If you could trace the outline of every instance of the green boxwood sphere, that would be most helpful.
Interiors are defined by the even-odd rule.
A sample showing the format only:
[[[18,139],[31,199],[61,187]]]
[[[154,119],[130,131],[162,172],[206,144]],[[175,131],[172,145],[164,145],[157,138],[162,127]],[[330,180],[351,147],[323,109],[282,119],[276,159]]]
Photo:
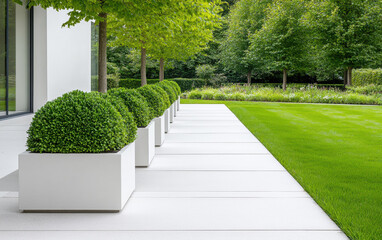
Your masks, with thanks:
[[[145,98],[134,89],[116,88],[117,89],[112,89],[108,91],[108,94],[117,97],[121,99],[128,108],[131,113],[133,114],[135,122],[136,122],[138,127],[146,127],[151,121],[154,117],[151,111]]]
[[[181,89],[178,84],[174,81],[167,81],[168,83],[172,85],[175,90],[177,94],[177,96],[180,96],[182,92],[181,93]]]
[[[172,86],[167,83],[166,81],[163,81],[156,84],[163,89],[168,95],[169,96],[170,104],[174,103],[177,99],[177,96],[175,91]]]
[[[94,94],[100,96],[110,102],[116,109],[121,115],[124,121],[128,136],[129,142],[130,143],[134,141],[135,141],[137,132],[137,125],[131,112],[130,113],[128,107],[124,104],[123,100],[117,97],[108,94],[96,92],[91,92],[91,94]]]
[[[163,100],[165,109],[169,108],[171,105],[169,98],[169,95],[160,87],[156,84],[152,85],[151,85],[154,90],[158,92],[161,96]]]
[[[153,85],[146,85],[144,86],[137,89],[137,90],[141,95],[145,97],[145,98],[148,103],[152,113],[153,113],[154,117],[159,117],[163,115],[165,110],[166,110],[165,103],[161,95],[156,91],[154,89],[152,86]]]
[[[121,149],[129,143],[129,139],[123,119],[121,115],[110,102],[98,96],[76,90],[47,103],[41,108],[36,113],[28,131],[27,147],[29,151],[39,153],[96,153],[116,151]]]

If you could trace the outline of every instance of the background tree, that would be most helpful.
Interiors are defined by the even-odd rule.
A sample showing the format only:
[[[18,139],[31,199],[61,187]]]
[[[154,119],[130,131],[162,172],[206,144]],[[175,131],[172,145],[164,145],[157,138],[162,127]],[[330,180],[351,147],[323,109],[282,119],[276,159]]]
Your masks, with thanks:
[[[380,63],[381,56],[382,32],[382,28],[381,1],[369,0],[350,0],[346,1],[336,0],[315,0],[310,2],[305,23],[311,30],[314,34],[315,43],[320,50],[324,58],[330,65],[339,67],[345,70],[345,77],[347,86],[352,84],[352,68],[368,67],[376,62]]]
[[[260,30],[263,24],[266,14],[265,10],[272,1],[273,0],[241,0],[235,4],[229,15],[228,24],[228,28],[226,32],[226,39],[222,41],[221,50],[221,61],[224,66],[236,72],[242,73],[246,73],[247,77],[247,84],[251,84],[252,71],[260,68],[261,64],[258,63],[261,62],[248,57],[248,53],[250,45],[250,41],[249,36],[259,30]]]
[[[305,13],[306,6],[304,0],[276,0],[266,9],[267,15],[265,21],[261,29],[251,35],[250,58],[254,61],[258,61],[261,59],[269,70],[283,70],[283,89],[286,90],[287,78],[288,70],[292,69],[296,70],[304,68],[307,56],[307,32],[302,23],[302,18]]]

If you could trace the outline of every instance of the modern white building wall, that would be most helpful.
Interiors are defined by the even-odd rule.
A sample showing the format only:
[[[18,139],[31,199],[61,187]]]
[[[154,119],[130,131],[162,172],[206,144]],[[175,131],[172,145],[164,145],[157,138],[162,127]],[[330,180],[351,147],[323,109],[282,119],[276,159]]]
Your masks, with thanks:
[[[38,7],[34,9],[34,106],[34,112],[48,101],[56,98],[67,92],[78,89],[84,91],[90,91],[91,87],[91,22],[82,22],[72,27],[62,27],[62,24],[68,20],[67,10],[58,12],[53,9],[44,10]]]

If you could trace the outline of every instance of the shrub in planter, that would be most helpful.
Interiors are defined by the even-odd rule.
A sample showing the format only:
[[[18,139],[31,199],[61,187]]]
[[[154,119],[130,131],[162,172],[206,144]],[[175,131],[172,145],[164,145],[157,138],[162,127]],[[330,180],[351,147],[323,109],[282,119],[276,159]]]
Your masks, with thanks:
[[[128,107],[129,111],[133,114],[135,122],[136,122],[138,127],[146,127],[150,122],[153,119],[151,111],[145,98],[134,89],[130,89],[119,88],[115,89],[108,90],[108,94],[119,98],[123,100],[124,104]]]
[[[177,96],[180,96],[181,94],[182,93],[180,88],[178,84],[174,81],[168,81],[169,84],[171,84],[177,93]]]
[[[171,104],[169,98],[169,96],[162,88],[155,84],[156,85],[151,85],[154,90],[158,92],[161,96],[164,103],[164,107],[165,109],[169,108]]]
[[[159,117],[163,115],[166,108],[165,103],[161,95],[150,85],[146,85],[144,86],[137,89],[137,90],[146,100],[147,101],[152,113],[155,118]]]
[[[37,153],[95,153],[115,151],[120,150],[135,139],[127,133],[127,129],[121,115],[112,103],[98,96],[76,90],[47,103],[37,111],[35,115],[28,131],[27,147],[29,151]]]
[[[120,98],[107,94],[96,92],[91,92],[91,94],[94,94],[100,96],[110,102],[116,109],[121,115],[124,121],[128,136],[130,142],[132,142],[136,139],[137,129],[137,125],[134,119],[133,115],[129,110],[128,108]]]
[[[169,96],[170,104],[174,103],[177,99],[177,95],[175,91],[172,86],[171,86],[165,81],[161,81],[163,82],[159,82],[157,85],[163,89],[168,95]]]

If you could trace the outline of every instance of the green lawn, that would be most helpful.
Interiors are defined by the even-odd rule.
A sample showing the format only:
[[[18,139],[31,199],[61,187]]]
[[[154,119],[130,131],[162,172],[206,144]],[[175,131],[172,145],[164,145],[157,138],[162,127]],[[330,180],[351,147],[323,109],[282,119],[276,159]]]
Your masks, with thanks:
[[[351,239],[363,240],[368,239],[372,240],[382,239],[382,106],[303,104],[281,103],[235,102],[225,102],[182,99],[182,103],[219,103],[226,104],[245,125],[271,152]]]

